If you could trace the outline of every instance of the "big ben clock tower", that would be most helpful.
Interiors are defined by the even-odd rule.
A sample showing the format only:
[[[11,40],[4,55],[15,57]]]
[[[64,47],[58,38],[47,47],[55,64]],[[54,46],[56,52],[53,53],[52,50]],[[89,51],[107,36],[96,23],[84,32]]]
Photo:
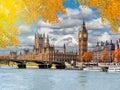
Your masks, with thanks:
[[[79,50],[78,49],[79,52],[79,56],[78,54],[79,61],[83,62],[81,61],[83,61],[82,57],[85,51],[86,53],[88,46],[88,34],[85,24],[84,20],[83,22],[82,26],[82,30],[79,31],[78,36],[78,46],[79,44],[78,48]]]

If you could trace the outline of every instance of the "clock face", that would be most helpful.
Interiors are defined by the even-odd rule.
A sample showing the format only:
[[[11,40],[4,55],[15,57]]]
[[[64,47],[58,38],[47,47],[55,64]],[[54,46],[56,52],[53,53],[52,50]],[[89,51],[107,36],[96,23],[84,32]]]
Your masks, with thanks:
[[[87,37],[87,35],[85,34],[82,36]]]

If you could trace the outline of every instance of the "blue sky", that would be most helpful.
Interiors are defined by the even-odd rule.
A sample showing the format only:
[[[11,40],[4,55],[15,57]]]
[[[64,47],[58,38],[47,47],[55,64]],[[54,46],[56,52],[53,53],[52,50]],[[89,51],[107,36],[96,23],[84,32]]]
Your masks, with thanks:
[[[76,51],[77,50],[78,40],[78,31],[81,30],[81,25],[83,21],[83,19],[85,20],[87,31],[88,29],[89,35],[88,46],[90,50],[92,50],[91,47],[94,47],[96,44],[96,42],[106,41],[106,40],[110,41],[112,38],[113,42],[116,42],[117,39],[119,39],[120,35],[111,35],[108,33],[112,33],[112,34],[114,33],[110,31],[110,25],[108,21],[104,22],[106,23],[101,23],[101,19],[99,15],[99,10],[98,10],[95,8],[91,8],[87,7],[85,8],[81,7],[78,3],[74,3],[73,0],[69,0],[69,2],[64,2],[63,5],[65,6],[67,13],[67,15],[64,15],[58,14],[58,18],[60,19],[60,22],[56,24],[52,24],[44,22],[39,18],[37,23],[36,24],[28,25],[22,24],[17,27],[20,29],[20,34],[18,37],[20,42],[19,43],[18,47],[16,48],[12,46],[10,46],[6,49],[0,49],[0,55],[7,54],[11,51],[9,50],[14,50],[19,52],[19,51],[24,49],[25,48],[29,48],[32,50],[34,43],[34,36],[36,31],[38,31],[40,33],[45,33],[46,35],[48,34],[50,38],[50,43],[55,45],[57,47],[63,47],[64,42],[68,48],[69,51],[74,50]],[[36,26],[39,26],[39,28],[36,28]]]

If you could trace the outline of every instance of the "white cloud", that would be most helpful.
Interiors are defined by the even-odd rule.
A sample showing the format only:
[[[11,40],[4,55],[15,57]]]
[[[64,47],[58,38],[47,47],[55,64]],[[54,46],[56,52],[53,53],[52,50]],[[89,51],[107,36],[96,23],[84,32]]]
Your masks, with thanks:
[[[78,43],[75,38],[71,35],[66,35],[60,38],[55,42],[55,46],[63,46],[65,44],[68,46],[73,46],[78,45]]]
[[[53,31],[53,29],[46,27],[42,27],[39,29],[39,33],[45,34],[43,33],[48,34]]]
[[[109,41],[112,39],[108,32],[104,32],[101,37],[98,38],[98,41],[104,41],[105,43],[106,40]]]
[[[109,22],[107,21],[103,23],[101,22],[101,18],[96,19],[92,20],[85,25],[87,25],[87,29],[90,30],[99,30],[108,29],[110,26]]]
[[[91,19],[93,15],[93,13],[92,9],[91,9],[88,7],[82,8],[84,7],[80,6],[80,14],[82,15],[83,19]]]
[[[20,35],[28,35],[33,33],[33,32],[30,27],[30,26],[25,25],[21,25],[18,27],[20,31]]]
[[[93,47],[93,44],[89,42],[88,43],[88,47]]]
[[[69,16],[73,15],[77,15],[81,12],[77,9],[74,9],[66,8],[67,14]],[[74,12],[74,13],[73,14],[73,12]]]

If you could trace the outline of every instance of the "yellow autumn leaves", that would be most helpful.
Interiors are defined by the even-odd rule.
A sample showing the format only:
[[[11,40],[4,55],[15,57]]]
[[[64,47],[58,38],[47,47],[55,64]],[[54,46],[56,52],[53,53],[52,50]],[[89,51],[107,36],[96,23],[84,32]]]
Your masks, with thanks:
[[[119,26],[120,22],[120,0],[78,0],[82,5],[86,5],[90,7],[95,7],[99,9],[100,10],[100,14],[102,18],[101,19],[102,23],[103,22],[107,19],[109,22],[110,20],[111,28],[112,31],[117,33],[118,31]]]
[[[56,13],[59,12],[63,13],[65,14],[66,12],[63,5],[62,4],[63,0],[0,0],[0,47],[5,48],[9,45],[13,45],[16,46],[18,42],[17,36],[18,34],[17,23],[19,22],[23,22],[27,24],[31,24],[29,23],[31,22],[35,23],[36,22],[38,17],[40,16],[41,17],[43,21],[52,23],[57,22],[58,22],[58,19]]]
[[[64,1],[62,0],[30,0],[32,1],[28,0],[23,0],[24,3],[27,8],[28,16],[30,16],[30,19],[34,22],[36,22],[37,18],[35,18],[39,16],[44,20],[42,21],[53,23],[53,22],[57,22],[58,20],[58,18],[56,14],[58,13],[56,12],[62,12],[64,15],[66,13],[65,9],[62,3]]]
[[[0,0],[0,47],[5,48],[9,45],[11,44],[16,45],[17,45],[18,41],[16,37],[18,35],[18,31],[16,27],[16,21],[18,20],[18,16],[17,14],[19,9],[20,11],[20,8],[15,8],[17,7],[16,4],[19,3],[15,0]]]

